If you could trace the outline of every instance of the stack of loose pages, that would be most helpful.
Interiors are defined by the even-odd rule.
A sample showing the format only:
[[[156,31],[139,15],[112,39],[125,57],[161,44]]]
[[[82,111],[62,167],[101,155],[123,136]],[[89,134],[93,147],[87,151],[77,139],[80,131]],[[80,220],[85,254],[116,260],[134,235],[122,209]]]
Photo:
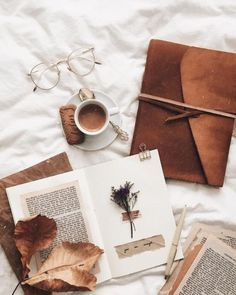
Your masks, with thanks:
[[[184,260],[175,263],[173,267],[173,271],[171,276],[163,287],[159,292],[158,295],[188,295],[192,294],[223,295],[236,294],[236,232],[222,228],[218,226],[213,226],[197,223],[193,227],[184,245]]]

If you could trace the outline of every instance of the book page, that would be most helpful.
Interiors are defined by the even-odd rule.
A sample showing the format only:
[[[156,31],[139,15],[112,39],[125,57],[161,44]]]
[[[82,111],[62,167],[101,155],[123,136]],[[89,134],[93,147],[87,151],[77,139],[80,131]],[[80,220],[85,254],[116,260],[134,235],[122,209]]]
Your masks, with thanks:
[[[139,155],[124,158],[87,168],[84,170],[92,199],[104,244],[113,277],[117,277],[166,263],[170,247],[176,227],[162,170],[157,149],[151,152],[151,158],[140,162]],[[116,188],[124,185],[126,181],[133,183],[132,192],[139,191],[136,204],[133,210],[139,210],[139,216],[133,220],[135,227],[132,239],[131,237],[131,229],[129,220],[124,220],[124,210],[111,200],[111,196],[112,186]],[[182,253],[179,246],[176,259],[182,258]],[[142,246],[141,251],[138,249]]]
[[[194,247],[199,244],[203,245],[207,241],[208,237],[213,235],[226,244],[228,244],[232,249],[236,249],[236,232],[222,228],[218,226],[213,225],[209,225],[201,223],[195,223],[192,227],[190,232],[185,242],[183,247],[184,253],[184,260],[178,261],[174,263],[172,273],[170,277],[165,284],[161,289],[158,294],[161,295],[170,295],[174,294],[174,290],[178,287],[179,282],[183,279],[186,271],[186,264],[185,259],[188,255],[192,255],[191,251],[193,251]],[[190,265],[187,266],[190,267]],[[183,270],[184,267],[184,272]]]
[[[20,219],[39,214],[52,218],[56,221],[58,231],[57,236],[52,245],[47,249],[40,252],[40,254],[35,256],[35,261],[31,267],[35,273],[34,264],[38,270],[42,261],[46,259],[52,248],[53,248],[62,241],[79,242],[91,242],[103,249],[104,247],[97,224],[97,222],[91,202],[88,193],[87,184],[82,171],[73,171],[41,180],[36,181],[7,189],[8,196],[15,222]],[[99,282],[109,279],[111,275],[106,258],[106,254],[102,254],[98,264],[93,271]]]
[[[187,272],[184,278],[177,289],[174,294],[177,295],[201,294],[204,295],[223,295],[236,294],[236,251],[231,248],[225,244],[215,237],[209,237],[204,245],[199,252],[193,263]]]
[[[61,185],[55,186],[49,188],[28,193],[21,195],[22,205],[25,216],[32,216],[40,214],[54,219],[57,225],[57,237],[49,248],[40,252],[41,261],[45,260],[52,249],[62,241],[79,242],[89,242],[89,235],[92,236],[88,232],[89,228],[88,223],[86,226],[79,199],[79,183],[77,180],[65,183]]]

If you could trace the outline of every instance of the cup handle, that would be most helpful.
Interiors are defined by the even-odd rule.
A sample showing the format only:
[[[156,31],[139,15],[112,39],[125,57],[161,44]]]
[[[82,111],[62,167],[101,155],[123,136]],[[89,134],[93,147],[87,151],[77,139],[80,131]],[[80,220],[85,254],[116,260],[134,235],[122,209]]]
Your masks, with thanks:
[[[108,110],[110,116],[120,113],[118,112],[120,112],[118,107],[114,107],[109,109]]]

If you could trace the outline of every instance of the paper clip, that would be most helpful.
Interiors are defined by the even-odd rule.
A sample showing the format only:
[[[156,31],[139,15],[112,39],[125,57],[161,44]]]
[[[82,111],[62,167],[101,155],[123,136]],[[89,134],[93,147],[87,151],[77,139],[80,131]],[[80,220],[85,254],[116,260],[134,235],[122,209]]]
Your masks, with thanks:
[[[145,161],[143,160],[149,159],[151,158],[151,154],[149,150],[146,148],[146,144],[142,143],[139,145],[139,148],[141,152],[139,154],[140,161]]]

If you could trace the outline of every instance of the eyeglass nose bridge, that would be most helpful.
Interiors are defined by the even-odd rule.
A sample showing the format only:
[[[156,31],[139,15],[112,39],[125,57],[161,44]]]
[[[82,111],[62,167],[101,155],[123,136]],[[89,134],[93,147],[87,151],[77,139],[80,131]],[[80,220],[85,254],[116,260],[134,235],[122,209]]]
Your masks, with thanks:
[[[60,60],[58,62],[54,64],[57,68],[58,70],[58,74],[60,74],[60,71],[58,67],[59,65],[65,63],[67,67],[67,68],[70,72],[74,73],[69,64],[68,59],[68,58]]]
[[[57,66],[63,63],[64,63],[68,64],[67,59],[63,59],[61,60],[60,60],[56,63],[54,64]]]

